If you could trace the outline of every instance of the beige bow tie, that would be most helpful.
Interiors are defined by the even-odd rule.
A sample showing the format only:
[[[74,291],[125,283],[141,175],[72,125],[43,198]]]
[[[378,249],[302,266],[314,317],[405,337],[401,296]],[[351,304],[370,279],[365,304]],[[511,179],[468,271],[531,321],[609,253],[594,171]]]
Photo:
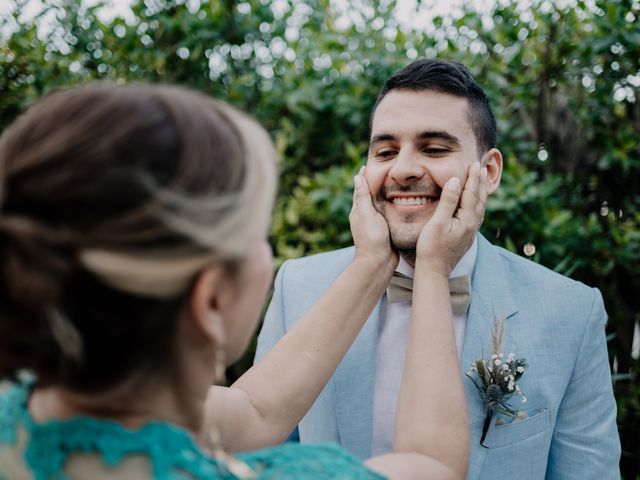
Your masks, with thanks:
[[[470,276],[466,275],[457,277],[449,278],[449,286],[451,297],[452,310],[454,315],[466,315],[470,300],[470,289],[471,285]],[[395,303],[405,301],[411,301],[413,292],[413,279],[396,271],[387,290],[388,302]]]

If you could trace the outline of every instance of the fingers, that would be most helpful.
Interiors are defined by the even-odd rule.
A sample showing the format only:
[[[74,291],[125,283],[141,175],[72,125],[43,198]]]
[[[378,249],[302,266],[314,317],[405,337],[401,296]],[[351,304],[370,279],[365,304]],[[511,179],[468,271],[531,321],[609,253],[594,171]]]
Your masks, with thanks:
[[[486,167],[481,169],[480,190],[480,197],[478,202],[476,206],[476,213],[480,217],[479,224],[480,226],[484,219],[484,214],[486,206],[488,195],[488,172]]]
[[[453,217],[456,211],[460,197],[460,179],[456,177],[453,177],[448,180],[443,189],[435,212],[434,213],[432,220],[438,223],[449,223]]]
[[[354,191],[352,213],[357,208],[373,208],[370,190],[368,183],[365,177],[366,167],[363,166],[354,178]]]
[[[469,210],[473,210],[480,198],[480,162],[475,162],[469,167],[469,171],[462,195],[460,207],[462,211]]]
[[[459,210],[456,216],[463,222],[473,228],[479,228],[483,220],[485,206],[488,193],[487,178],[487,169],[481,167],[479,162],[474,162],[469,169],[469,174],[463,191]]]
[[[357,196],[358,192],[362,185],[361,184],[361,177],[360,173],[361,173],[363,168],[362,166],[358,173],[353,178],[354,184],[353,195],[352,204],[352,208],[350,214],[353,214],[357,207]]]
[[[397,254],[391,249],[388,224],[382,215],[375,209],[369,185],[365,176],[366,168],[362,167],[354,179],[353,205],[349,217],[350,227],[356,250],[355,257],[365,261],[372,261],[379,265],[392,266],[391,273],[397,264]]]

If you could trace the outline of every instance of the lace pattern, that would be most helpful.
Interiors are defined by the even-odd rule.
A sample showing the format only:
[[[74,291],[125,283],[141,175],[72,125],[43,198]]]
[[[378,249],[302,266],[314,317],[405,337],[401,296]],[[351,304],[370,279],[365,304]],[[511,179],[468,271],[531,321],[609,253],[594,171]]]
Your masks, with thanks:
[[[21,417],[21,406],[26,403],[26,397],[27,393],[26,389],[21,389],[14,386],[0,394],[0,443],[6,443],[13,444],[16,440],[18,422]]]
[[[23,456],[27,469],[32,472],[35,480],[68,480],[64,473],[64,466],[69,456],[75,453],[98,453],[107,467],[116,468],[124,460],[133,455],[143,455],[148,459],[154,479],[162,480],[191,479],[232,479],[237,478],[201,450],[186,431],[169,423],[151,422],[137,430],[128,430],[117,422],[80,417],[64,421],[51,420],[45,423],[36,423],[28,412],[27,403],[32,381],[13,385],[6,393],[0,393],[0,450],[5,445],[15,445],[18,428],[24,428],[28,436],[27,445]],[[236,456],[256,471],[259,479],[339,479],[362,480],[383,478],[366,469],[362,463],[335,445],[308,445],[286,444],[281,446]],[[0,480],[3,473],[0,464]]]

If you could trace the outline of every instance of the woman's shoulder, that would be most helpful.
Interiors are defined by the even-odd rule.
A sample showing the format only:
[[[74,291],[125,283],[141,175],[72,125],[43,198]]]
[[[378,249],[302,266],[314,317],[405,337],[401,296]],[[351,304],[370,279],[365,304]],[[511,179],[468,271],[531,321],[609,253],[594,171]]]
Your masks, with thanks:
[[[16,441],[17,430],[20,422],[23,417],[23,406],[26,402],[30,378],[20,382],[15,382],[4,379],[0,379],[0,444],[12,442]]]
[[[135,430],[128,429],[118,422],[84,417],[75,417],[65,421],[53,420],[42,423],[34,421],[27,408],[30,382],[18,382],[12,384],[0,383],[0,478],[63,478],[67,475],[73,478],[146,479],[168,478],[211,479],[220,478],[218,465],[197,446],[189,433],[177,426],[161,422],[150,422]]]
[[[305,478],[317,480],[340,478],[348,480],[380,480],[384,478],[367,468],[362,461],[335,444],[310,444],[286,443],[279,446],[238,455],[237,458],[247,463],[254,471],[258,478],[267,478],[290,479]]]
[[[30,385],[30,381],[12,384],[0,383],[0,477],[11,472],[23,472],[8,478],[58,478],[63,472],[79,478],[178,478],[201,479],[242,478],[277,478],[281,480],[305,478],[315,480],[342,478],[349,480],[378,480],[383,478],[367,469],[361,461],[336,445],[332,444],[303,445],[292,443],[248,453],[212,458],[205,454],[196,444],[189,433],[175,425],[158,422],[149,423],[137,430],[130,430],[116,422],[79,417],[66,421],[51,421],[38,424],[30,417],[27,406]]]

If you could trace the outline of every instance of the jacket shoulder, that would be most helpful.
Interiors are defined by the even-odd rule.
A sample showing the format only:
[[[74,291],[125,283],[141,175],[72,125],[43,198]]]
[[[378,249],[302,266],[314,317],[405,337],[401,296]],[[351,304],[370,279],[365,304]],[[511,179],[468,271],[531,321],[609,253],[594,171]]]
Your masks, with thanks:
[[[307,277],[312,276],[318,278],[331,277],[335,278],[351,263],[355,250],[353,246],[345,248],[311,255],[295,259],[291,259],[284,262],[281,268],[283,275],[286,271],[286,277]]]
[[[278,299],[282,312],[282,317],[296,320],[302,316],[327,290],[346,268],[350,265],[355,249],[352,247],[289,260],[283,263],[277,275],[274,287],[274,298]]]
[[[601,296],[598,290],[578,281],[565,276],[531,260],[520,256],[501,247],[494,246],[494,248],[503,261],[509,276],[509,281],[513,283],[526,286],[527,292],[531,297],[544,298],[550,300],[556,300],[581,311],[584,309],[591,310],[596,302],[602,303]]]

